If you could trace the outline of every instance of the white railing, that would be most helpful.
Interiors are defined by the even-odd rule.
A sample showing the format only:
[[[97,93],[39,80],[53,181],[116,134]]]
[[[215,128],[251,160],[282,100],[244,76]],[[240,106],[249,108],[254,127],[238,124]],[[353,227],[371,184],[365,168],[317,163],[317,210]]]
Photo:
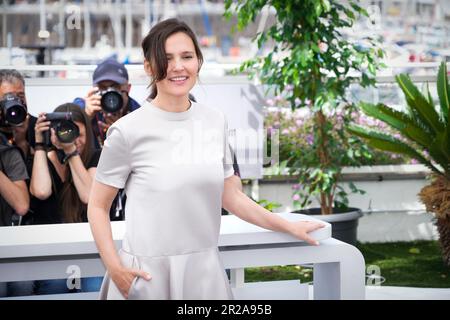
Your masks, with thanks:
[[[314,299],[365,299],[365,265],[363,256],[355,247],[331,238],[331,225],[325,223],[325,227],[310,233],[312,237],[320,242],[320,246],[311,246],[287,234],[268,231],[245,222],[232,215],[222,217],[219,246],[223,267],[231,270],[231,286],[236,299],[308,299],[308,286],[295,281],[245,283],[244,268],[277,265],[296,265],[313,264],[314,270],[313,295]],[[103,276],[105,271],[87,223],[73,224],[45,225],[0,228],[0,282],[37,280],[44,279],[64,279],[68,277],[67,271],[76,266],[80,272],[79,276],[84,277]],[[96,298],[99,293],[83,294],[32,296],[25,298],[52,299]],[[112,222],[114,244],[119,248],[125,232],[125,222]],[[289,220],[314,220],[314,218],[296,214],[284,213],[280,215]]]

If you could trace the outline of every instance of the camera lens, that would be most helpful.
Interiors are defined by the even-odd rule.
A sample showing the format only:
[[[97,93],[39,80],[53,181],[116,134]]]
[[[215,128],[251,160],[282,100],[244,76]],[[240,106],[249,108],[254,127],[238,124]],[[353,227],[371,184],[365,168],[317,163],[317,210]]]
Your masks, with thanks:
[[[0,102],[0,112],[2,115],[2,122],[7,126],[18,126],[22,124],[26,119],[27,115],[27,111],[26,107],[18,97],[11,93],[7,93],[4,97]]]
[[[123,104],[123,99],[120,93],[116,91],[108,91],[102,95],[101,101],[101,105],[104,111],[111,113],[114,113],[118,111],[122,108]]]
[[[20,105],[11,105],[6,111],[5,115],[5,119],[8,123],[12,125],[17,126],[24,122],[26,118],[27,114],[26,110]]]
[[[58,122],[55,129],[56,135],[59,141],[63,143],[72,143],[79,135],[79,129],[77,125],[73,122],[71,121],[64,120],[59,122]]]

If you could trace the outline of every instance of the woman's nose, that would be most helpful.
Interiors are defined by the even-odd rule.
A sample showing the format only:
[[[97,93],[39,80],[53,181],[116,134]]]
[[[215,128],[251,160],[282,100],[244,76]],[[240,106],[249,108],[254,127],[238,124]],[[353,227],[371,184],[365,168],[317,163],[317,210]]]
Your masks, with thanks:
[[[183,63],[181,59],[175,59],[174,64],[174,69],[177,70],[182,70],[184,68]]]

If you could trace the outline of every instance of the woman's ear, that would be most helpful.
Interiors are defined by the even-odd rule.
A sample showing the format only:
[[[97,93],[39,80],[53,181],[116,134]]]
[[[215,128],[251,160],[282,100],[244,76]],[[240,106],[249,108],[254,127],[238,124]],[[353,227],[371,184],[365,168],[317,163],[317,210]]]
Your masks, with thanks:
[[[151,77],[153,76],[153,74],[150,62],[149,61],[145,59],[144,62],[144,68],[147,75]]]

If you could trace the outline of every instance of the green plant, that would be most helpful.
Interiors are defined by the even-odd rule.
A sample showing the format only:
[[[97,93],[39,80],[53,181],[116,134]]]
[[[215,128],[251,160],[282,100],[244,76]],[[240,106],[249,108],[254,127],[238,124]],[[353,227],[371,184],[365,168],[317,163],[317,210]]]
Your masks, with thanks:
[[[265,175],[284,175],[288,174],[295,175],[301,174],[298,167],[303,165],[307,168],[314,165],[315,148],[313,138],[314,121],[307,109],[297,110],[293,112],[289,109],[278,107],[273,107],[282,101],[274,102],[272,100],[267,103],[274,106],[265,109],[264,126],[269,137],[267,148],[271,150],[271,135],[278,129],[278,143],[279,163],[265,167]],[[346,131],[341,132],[345,122],[340,112],[329,117],[335,131],[331,134],[344,143],[335,145],[333,151],[335,159],[343,166],[376,165],[385,165],[414,163],[408,156],[395,154],[370,147],[365,142]],[[297,182],[292,187],[293,193],[292,197],[294,209],[298,209],[307,206],[308,202],[302,203],[309,198],[303,195],[304,191]],[[370,121],[364,114],[356,113],[351,117],[356,123],[365,125],[369,123],[388,131],[390,130],[384,123],[377,121]],[[337,185],[338,191],[335,196],[335,207],[348,207],[348,197],[343,187]],[[355,184],[349,183],[350,190],[364,194]],[[338,131],[342,136],[337,137]]]
[[[447,70],[445,62],[441,62],[437,78],[437,90],[440,104],[435,106],[428,87],[424,96],[405,73],[396,76],[396,80],[406,98],[407,104],[405,110],[399,111],[382,104],[375,105],[362,103],[361,108],[368,115],[385,123],[398,133],[397,137],[369,128],[353,124],[348,126],[349,131],[367,140],[370,146],[384,150],[409,156],[432,169],[432,182],[423,188],[419,194],[421,201],[425,204],[427,211],[434,213],[435,215],[445,262],[450,266],[450,119],[449,115],[450,103],[450,88],[447,77]]]
[[[262,206],[266,209],[272,212],[273,212],[273,210],[282,206],[280,203],[271,201],[264,199],[260,199],[262,200],[257,201],[258,204]]]
[[[268,43],[273,43],[273,49],[267,55],[254,58],[243,63],[240,68],[241,72],[248,71],[250,77],[258,76],[259,80],[268,87],[268,91],[276,96],[282,95],[292,109],[307,108],[311,111],[311,127],[312,141],[311,152],[304,153],[299,148],[294,165],[298,172],[303,191],[299,203],[305,206],[310,203],[310,196],[316,196],[320,202],[322,214],[330,214],[336,204],[346,204],[341,199],[346,199],[346,191],[338,187],[343,164],[353,161],[357,164],[355,145],[344,138],[344,128],[333,126],[333,116],[339,111],[347,122],[355,106],[346,99],[346,91],[351,83],[356,82],[363,86],[375,85],[374,77],[380,65],[379,60],[384,54],[382,50],[377,48],[375,39],[367,38],[364,46],[355,43],[344,36],[343,30],[352,26],[359,15],[368,16],[366,11],[353,1],[348,1],[348,5],[334,0],[225,0],[226,11],[225,16],[231,18],[236,13],[238,31],[243,29],[254,20],[266,5],[276,11],[275,23],[267,29],[257,34],[255,40],[260,50]],[[335,151],[344,147],[349,151],[343,154]]]

